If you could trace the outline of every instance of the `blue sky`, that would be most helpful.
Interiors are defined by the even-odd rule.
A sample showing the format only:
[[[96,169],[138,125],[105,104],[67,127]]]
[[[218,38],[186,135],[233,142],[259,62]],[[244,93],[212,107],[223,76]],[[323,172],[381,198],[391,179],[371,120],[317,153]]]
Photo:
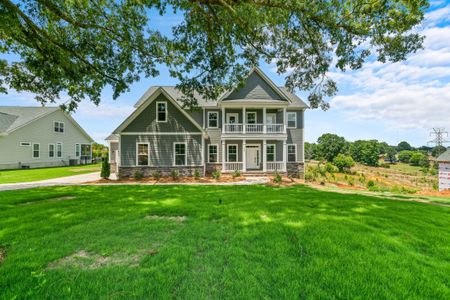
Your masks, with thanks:
[[[375,62],[369,62],[361,70],[343,73],[332,70],[329,75],[337,81],[339,90],[337,94],[329,99],[331,106],[329,111],[308,110],[305,115],[305,133],[307,141],[314,142],[323,133],[336,133],[351,141],[359,139],[377,139],[394,145],[405,139],[416,146],[425,145],[430,138],[429,133],[433,127],[446,127],[450,132],[450,0],[445,1],[432,1],[424,23],[414,29],[426,36],[423,50],[409,56],[406,61],[393,64],[382,64]],[[169,76],[166,68],[161,67],[159,78],[144,78],[131,86],[130,91],[122,95],[116,100],[112,100],[111,92],[108,88],[103,92],[101,104],[97,107],[87,101],[81,104],[74,117],[96,141],[104,143],[103,139],[109,135],[131,112],[134,104],[151,85],[173,85],[177,82]],[[6,95],[0,93],[0,105],[38,105],[30,93],[20,93],[12,90]],[[152,24],[165,33],[170,32],[170,28],[179,21],[179,17],[174,15],[152,18]],[[276,74],[274,65],[262,64],[261,68],[276,84],[283,85],[285,76]],[[305,98],[305,93],[298,92],[299,97]]]

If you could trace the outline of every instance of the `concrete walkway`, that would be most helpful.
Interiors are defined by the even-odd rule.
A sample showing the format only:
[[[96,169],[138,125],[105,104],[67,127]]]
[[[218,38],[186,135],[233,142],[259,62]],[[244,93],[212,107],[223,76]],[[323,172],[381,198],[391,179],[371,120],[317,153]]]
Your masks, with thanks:
[[[96,173],[91,173],[79,175],[64,177],[33,182],[16,183],[6,184],[0,184],[0,191],[15,190],[26,189],[40,187],[74,185],[247,185],[264,184],[268,182],[270,178],[264,177],[249,177],[242,181],[237,182],[197,183],[194,182],[190,183],[142,183],[138,182],[120,183],[90,183],[100,179],[100,172],[94,172]],[[111,174],[110,180],[116,180],[115,174]]]

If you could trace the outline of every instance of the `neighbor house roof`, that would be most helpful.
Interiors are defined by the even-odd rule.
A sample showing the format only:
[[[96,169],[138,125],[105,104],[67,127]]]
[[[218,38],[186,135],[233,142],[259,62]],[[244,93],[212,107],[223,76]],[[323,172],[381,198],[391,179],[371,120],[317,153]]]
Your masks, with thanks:
[[[437,159],[438,162],[450,162],[450,149],[447,149],[447,151],[440,155]]]
[[[46,115],[55,112],[61,108],[55,107],[30,107],[8,106],[0,106],[0,133],[8,133]]]

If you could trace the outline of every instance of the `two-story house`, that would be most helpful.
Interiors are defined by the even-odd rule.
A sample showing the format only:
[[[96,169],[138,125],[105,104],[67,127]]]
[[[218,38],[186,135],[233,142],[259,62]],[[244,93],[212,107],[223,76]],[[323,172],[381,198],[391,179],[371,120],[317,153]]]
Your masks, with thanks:
[[[193,111],[183,109],[181,100],[183,95],[175,87],[161,86],[151,87],[135,105],[136,109],[107,139],[110,145],[110,159],[114,170],[118,171],[120,177],[130,177],[138,170],[148,177],[156,170],[168,175],[174,168],[184,175],[193,173],[196,168],[203,173],[217,169],[223,172],[231,172],[238,170],[244,173],[253,173],[257,174],[278,172],[301,177],[304,171],[304,112],[307,106],[302,100],[285,88],[276,86],[260,69],[255,68],[248,74],[243,86],[227,92],[216,101],[206,101],[198,96],[199,109]]]

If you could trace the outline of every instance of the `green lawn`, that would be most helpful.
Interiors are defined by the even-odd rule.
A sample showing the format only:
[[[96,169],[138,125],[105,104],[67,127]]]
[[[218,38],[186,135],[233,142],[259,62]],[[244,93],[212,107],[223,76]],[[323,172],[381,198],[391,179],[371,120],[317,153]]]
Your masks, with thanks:
[[[450,208],[417,203],[396,201],[358,195],[349,195],[320,191],[302,186],[279,188],[260,186],[86,186],[82,187],[59,187],[0,192],[0,245],[7,254],[0,266],[0,299],[60,299],[64,298],[81,299],[157,299],[178,298],[187,299],[222,298],[245,299],[261,298],[284,299],[354,298],[365,299],[402,299],[407,298],[450,299]]]
[[[87,165],[67,167],[43,168],[32,169],[14,170],[10,170],[0,171],[0,184],[11,183],[25,182],[29,182],[50,179],[69,176],[84,174],[89,173],[100,171],[101,164]]]

